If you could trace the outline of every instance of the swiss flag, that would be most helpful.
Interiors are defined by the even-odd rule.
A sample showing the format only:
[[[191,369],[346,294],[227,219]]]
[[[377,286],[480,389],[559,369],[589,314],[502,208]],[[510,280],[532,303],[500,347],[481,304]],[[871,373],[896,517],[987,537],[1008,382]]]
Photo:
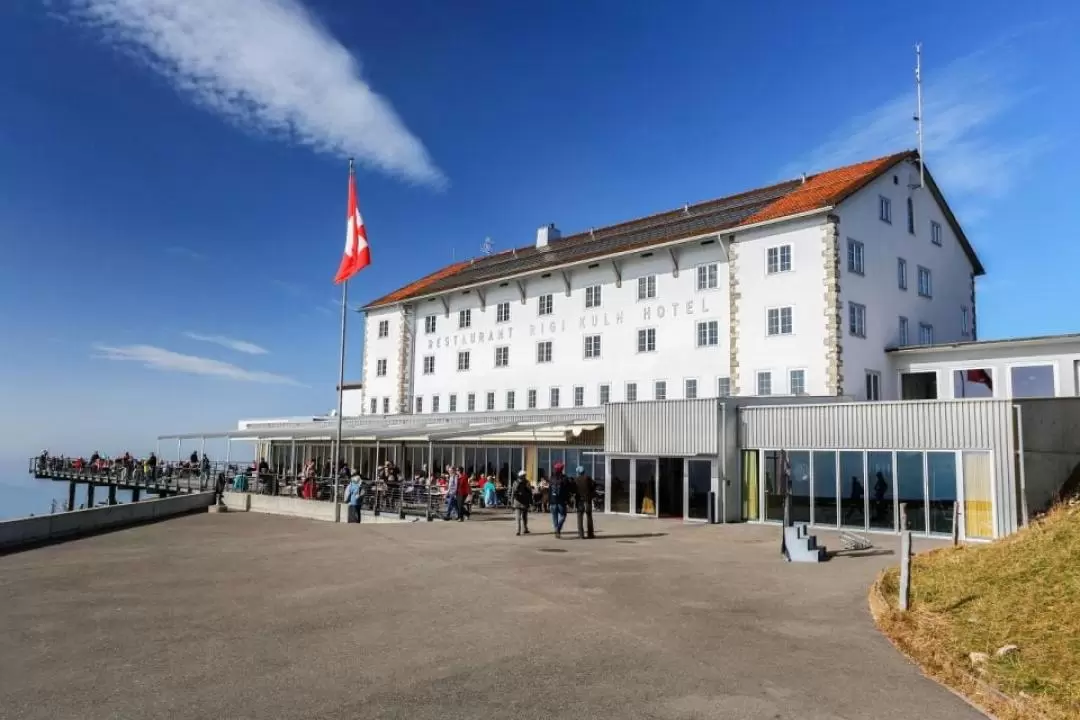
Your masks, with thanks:
[[[355,178],[355,174],[350,168],[348,199],[347,231],[344,254],[334,280],[337,285],[344,282],[369,265],[371,261],[369,245],[363,220],[359,211]]]

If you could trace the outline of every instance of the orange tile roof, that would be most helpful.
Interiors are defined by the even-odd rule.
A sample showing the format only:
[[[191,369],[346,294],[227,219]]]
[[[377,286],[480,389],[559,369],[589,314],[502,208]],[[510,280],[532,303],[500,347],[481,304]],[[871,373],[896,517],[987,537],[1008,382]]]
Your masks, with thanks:
[[[426,288],[437,281],[450,276],[471,265],[471,261],[461,261],[442,268],[405,286],[369,303],[368,306],[372,306],[390,304],[410,297],[420,293]]]
[[[773,202],[745,220],[743,224],[751,224],[798,214],[836,205],[871,181],[884,171],[901,161],[918,157],[914,150],[900,153],[808,176],[805,182],[789,193]]]

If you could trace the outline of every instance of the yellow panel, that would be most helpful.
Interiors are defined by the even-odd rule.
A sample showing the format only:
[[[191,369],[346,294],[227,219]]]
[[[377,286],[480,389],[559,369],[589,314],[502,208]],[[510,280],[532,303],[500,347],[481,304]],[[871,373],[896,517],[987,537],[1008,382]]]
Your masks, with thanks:
[[[742,464],[743,518],[747,520],[759,520],[759,475],[758,464],[759,454],[757,450],[744,450],[742,454]]]
[[[526,445],[524,448],[524,464],[528,479],[534,484],[538,482],[537,470],[538,466],[538,454],[536,445]]]
[[[981,452],[963,452],[965,533],[968,538],[992,538],[994,529],[990,454]]]

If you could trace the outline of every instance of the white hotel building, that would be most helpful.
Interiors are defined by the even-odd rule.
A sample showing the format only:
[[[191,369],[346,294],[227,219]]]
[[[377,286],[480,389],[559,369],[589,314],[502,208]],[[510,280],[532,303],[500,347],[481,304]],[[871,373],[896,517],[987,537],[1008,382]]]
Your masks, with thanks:
[[[550,473],[556,461],[585,468],[603,487],[606,512],[697,520],[779,522],[787,478],[793,519],[821,527],[896,532],[906,507],[908,527],[920,533],[951,533],[957,506],[961,538],[984,539],[1010,534],[1080,474],[1080,335],[977,342],[975,279],[984,268],[929,172],[920,173],[918,154],[906,152],[566,237],[551,224],[540,229],[531,245],[447,266],[367,305],[361,384],[346,385],[341,454],[350,466],[365,472],[391,458],[409,475],[451,463],[509,482],[519,468],[534,480]],[[246,421],[234,432],[166,436],[176,440],[216,437],[254,442],[273,467],[290,478],[308,458],[331,458],[336,422],[310,417],[300,421]]]

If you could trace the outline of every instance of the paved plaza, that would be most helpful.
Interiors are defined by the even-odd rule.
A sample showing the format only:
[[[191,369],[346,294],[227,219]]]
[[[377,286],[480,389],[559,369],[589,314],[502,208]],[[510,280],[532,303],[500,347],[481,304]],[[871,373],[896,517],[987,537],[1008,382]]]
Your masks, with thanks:
[[[0,557],[0,715],[8,720],[114,718],[440,718],[499,718],[819,720],[960,720],[983,717],[955,696],[923,677],[876,632],[867,612],[866,591],[879,568],[896,562],[895,555],[842,556],[822,565],[787,565],[779,556],[778,529],[751,525],[709,526],[598,516],[598,540],[555,539],[543,517],[534,518],[533,529],[545,533],[518,538],[507,520],[352,527],[262,514],[201,514]],[[887,549],[898,543],[893,537],[876,537]]]

